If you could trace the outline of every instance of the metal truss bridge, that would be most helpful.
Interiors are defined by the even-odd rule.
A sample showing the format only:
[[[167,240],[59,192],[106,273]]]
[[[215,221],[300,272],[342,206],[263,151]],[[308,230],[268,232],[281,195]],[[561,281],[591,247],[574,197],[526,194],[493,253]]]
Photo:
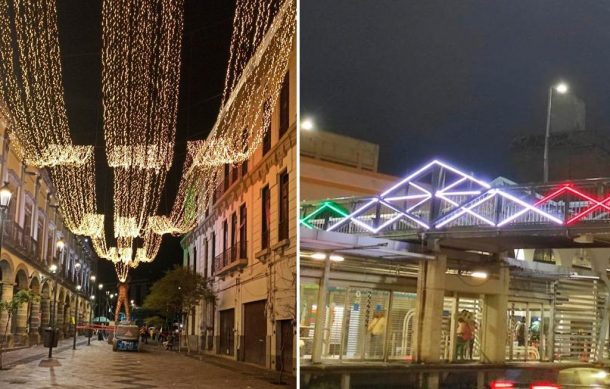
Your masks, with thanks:
[[[344,198],[314,203],[301,204],[301,226],[345,233],[391,237],[404,240],[417,240],[435,238],[447,240],[468,238],[471,242],[479,238],[482,250],[492,242],[493,248],[557,247],[610,247],[610,178],[582,180],[561,183],[547,184],[513,185],[509,184],[493,185],[463,172],[444,162],[434,160],[409,175],[376,197],[356,198]]]

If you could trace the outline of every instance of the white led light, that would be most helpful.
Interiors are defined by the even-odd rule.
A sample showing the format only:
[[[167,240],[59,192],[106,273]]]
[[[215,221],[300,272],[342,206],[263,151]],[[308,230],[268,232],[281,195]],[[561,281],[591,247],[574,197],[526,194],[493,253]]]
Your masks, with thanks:
[[[325,260],[327,256],[325,253],[317,252],[312,254],[309,256],[313,259],[320,260]]]
[[[483,279],[487,279],[488,277],[488,273],[483,271],[475,271],[471,273],[470,272],[470,276],[474,278]]]
[[[332,261],[339,262],[344,261],[344,257],[339,255],[333,254],[332,253],[329,257],[330,260]]]

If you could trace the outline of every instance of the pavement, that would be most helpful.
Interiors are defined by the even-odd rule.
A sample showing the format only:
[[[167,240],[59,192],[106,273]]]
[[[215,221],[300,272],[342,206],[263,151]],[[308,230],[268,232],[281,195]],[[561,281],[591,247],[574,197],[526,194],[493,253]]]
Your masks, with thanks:
[[[53,350],[53,357],[62,365],[55,367],[39,367],[40,361],[47,359],[48,349],[38,346],[13,351],[4,354],[5,370],[0,370],[0,388],[72,388],[76,389],[99,388],[143,389],[148,388],[219,388],[223,387],[260,389],[265,388],[296,388],[294,376],[286,376],[287,385],[278,385],[271,382],[277,381],[277,374],[257,367],[214,356],[196,355],[187,356],[182,353],[167,351],[155,345],[148,345],[140,352],[114,352],[108,343],[92,339],[90,347],[86,345],[86,338],[80,337],[77,341],[77,350],[72,350],[72,339],[61,341],[58,348]]]

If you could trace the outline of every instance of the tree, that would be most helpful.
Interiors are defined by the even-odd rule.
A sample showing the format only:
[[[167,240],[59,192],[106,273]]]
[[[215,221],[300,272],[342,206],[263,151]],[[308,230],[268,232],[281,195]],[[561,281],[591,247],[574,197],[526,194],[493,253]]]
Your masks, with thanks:
[[[208,286],[206,279],[200,274],[195,272],[188,268],[177,266],[166,273],[164,277],[154,283],[149,294],[145,298],[143,308],[164,312],[167,316],[179,314],[188,322],[189,315],[192,308],[201,300],[214,301],[215,297],[213,292]],[[187,341],[187,347],[189,353],[190,351],[190,345]]]
[[[7,319],[3,334],[2,340],[0,343],[0,371],[3,367],[3,354],[6,348],[8,348],[8,330],[12,317],[17,311],[22,304],[31,302],[37,299],[38,297],[34,295],[32,291],[26,289],[22,289],[13,295],[12,299],[8,301],[0,301],[0,317],[5,312],[7,312]]]

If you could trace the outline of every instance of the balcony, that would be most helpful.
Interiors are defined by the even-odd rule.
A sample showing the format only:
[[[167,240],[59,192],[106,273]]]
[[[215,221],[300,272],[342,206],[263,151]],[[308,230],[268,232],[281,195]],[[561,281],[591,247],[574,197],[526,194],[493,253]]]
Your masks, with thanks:
[[[17,223],[11,220],[12,221],[5,221],[4,230],[4,239],[3,244],[23,257],[33,262],[37,261],[39,257],[38,250],[38,245],[36,239],[32,238],[29,233],[25,233],[23,228]]]
[[[214,258],[213,275],[218,276],[222,275],[228,272],[247,265],[248,261],[247,256],[247,242],[237,242],[234,246],[225,250]]]

